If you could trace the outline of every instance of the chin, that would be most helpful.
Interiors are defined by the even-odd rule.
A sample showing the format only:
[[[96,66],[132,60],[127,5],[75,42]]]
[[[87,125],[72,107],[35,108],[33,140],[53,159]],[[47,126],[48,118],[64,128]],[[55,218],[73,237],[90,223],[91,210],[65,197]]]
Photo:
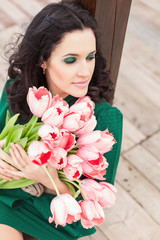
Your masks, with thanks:
[[[87,95],[88,91],[88,89],[82,91],[81,90],[74,94],[70,94],[73,96],[78,98],[83,97],[86,95]]]

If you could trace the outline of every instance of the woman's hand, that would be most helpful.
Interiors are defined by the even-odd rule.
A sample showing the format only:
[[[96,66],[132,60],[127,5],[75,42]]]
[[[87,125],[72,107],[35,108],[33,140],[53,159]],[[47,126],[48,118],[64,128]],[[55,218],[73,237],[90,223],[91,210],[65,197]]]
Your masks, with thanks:
[[[5,171],[6,173],[15,175],[17,177],[22,177],[30,179],[38,182],[50,189],[53,190],[55,190],[51,181],[44,169],[43,166],[38,166],[32,162],[29,158],[29,157],[25,151],[20,145],[11,143],[11,147],[10,151],[12,164],[20,170],[18,173],[15,171],[8,169]],[[55,183],[58,188],[60,193],[68,193],[71,195],[73,195],[71,191],[67,185],[62,181],[58,178],[58,174],[57,170],[48,163],[47,167]]]
[[[15,175],[17,178],[17,176],[22,177],[36,181],[41,183],[46,186],[47,182],[49,182],[50,181],[43,167],[42,166],[38,166],[31,161],[29,157],[25,151],[21,146],[17,144],[11,143],[11,147],[13,147],[10,149],[11,159],[13,165],[20,170],[17,174],[17,172],[10,169],[8,169],[4,172],[9,173]],[[58,179],[58,175],[57,170],[49,165],[48,166],[48,167],[54,181],[56,182]]]
[[[11,157],[2,150],[2,149],[5,144],[6,140],[1,140],[0,143],[0,178],[1,178],[8,181],[12,181],[14,179],[18,180],[19,178],[20,180],[20,177],[10,173],[5,172],[5,169],[8,169],[15,172],[19,172],[13,167],[9,165],[13,163],[12,162]]]

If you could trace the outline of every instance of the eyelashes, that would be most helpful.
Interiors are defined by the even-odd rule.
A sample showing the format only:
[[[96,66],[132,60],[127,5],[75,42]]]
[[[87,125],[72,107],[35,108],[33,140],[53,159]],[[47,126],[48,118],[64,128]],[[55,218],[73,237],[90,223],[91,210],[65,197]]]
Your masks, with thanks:
[[[86,59],[90,60],[95,58],[96,53],[92,54],[91,54],[86,57]]]
[[[69,57],[63,60],[63,61],[68,64],[69,64],[73,63],[77,61],[77,58],[75,57]],[[91,54],[86,57],[86,60],[90,60],[95,59],[95,53],[93,54]]]
[[[76,58],[74,57],[69,57],[65,59],[64,58],[64,62],[70,64],[70,63],[74,63],[76,60]]]

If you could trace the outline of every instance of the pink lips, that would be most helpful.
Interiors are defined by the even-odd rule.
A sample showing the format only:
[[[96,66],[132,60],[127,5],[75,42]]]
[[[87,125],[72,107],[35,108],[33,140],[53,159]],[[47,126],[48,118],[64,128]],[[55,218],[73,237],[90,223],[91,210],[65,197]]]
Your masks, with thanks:
[[[83,81],[81,82],[73,83],[76,87],[80,88],[84,88],[88,86],[88,81]]]

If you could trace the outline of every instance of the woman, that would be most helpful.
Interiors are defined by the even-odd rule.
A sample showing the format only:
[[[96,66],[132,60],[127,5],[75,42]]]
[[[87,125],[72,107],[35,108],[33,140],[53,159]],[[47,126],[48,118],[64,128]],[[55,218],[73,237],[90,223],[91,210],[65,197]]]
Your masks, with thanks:
[[[10,80],[8,80],[2,95],[0,106],[1,111],[0,116],[0,131],[4,127],[5,117],[8,108],[12,114],[20,113],[20,121],[24,123],[30,119],[31,115],[26,101],[26,97],[29,87],[34,86],[38,87],[44,86],[50,90],[53,95],[59,94],[62,97],[71,105],[81,96],[89,95],[95,103],[95,115],[97,119],[97,124],[96,129],[103,130],[107,128],[114,136],[117,142],[114,146],[112,151],[104,155],[109,163],[106,176],[106,180],[113,185],[119,158],[121,145],[122,129],[122,115],[118,109],[114,108],[109,105],[113,98],[113,94],[112,85],[108,73],[105,72],[105,61],[100,51],[99,40],[96,22],[94,18],[79,4],[74,2],[60,2],[60,3],[48,5],[37,14],[29,26],[21,42],[18,47],[10,58],[9,74]],[[23,178],[34,180],[40,183],[48,189],[54,191],[54,189],[46,177],[41,168],[36,168],[30,162],[27,155],[23,149],[12,144],[11,157],[0,150],[0,177],[4,180],[12,181],[15,185],[12,189],[0,189],[0,233],[3,239],[21,240],[26,238],[29,234],[29,239],[38,239],[42,240],[59,239],[77,239],[83,236],[89,235],[95,232],[94,228],[88,229],[84,229],[78,221],[65,227],[59,226],[56,229],[54,223],[48,224],[48,216],[50,216],[50,210],[49,205],[54,196],[52,194],[44,193],[39,197],[31,195],[20,188],[27,186]],[[72,194],[66,184],[59,180],[56,169],[50,166],[50,170],[55,181],[61,193],[65,192]],[[7,161],[18,167],[19,171],[12,169],[7,163]],[[20,187],[15,188],[18,182]]]

